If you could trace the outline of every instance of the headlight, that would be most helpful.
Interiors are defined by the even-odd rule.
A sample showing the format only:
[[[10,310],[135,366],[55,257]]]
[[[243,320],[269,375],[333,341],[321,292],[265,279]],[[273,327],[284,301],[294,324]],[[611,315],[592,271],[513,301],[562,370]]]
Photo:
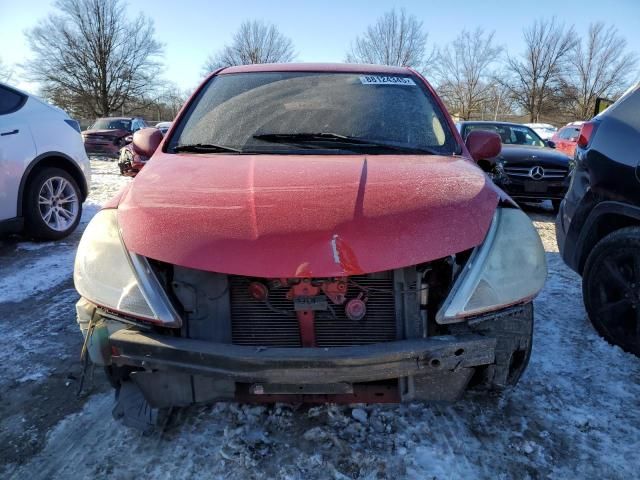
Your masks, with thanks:
[[[171,304],[145,258],[126,251],[119,232],[116,210],[108,209],[99,212],[87,226],[79,244],[75,260],[74,277],[75,287],[81,296],[100,306],[166,326],[178,327],[181,323],[180,318]]]
[[[527,301],[536,296],[544,284],[547,272],[544,248],[538,234],[527,215],[520,210],[511,208],[498,208],[484,243],[475,250],[457,279],[447,299],[436,316],[436,322],[443,324],[456,322],[467,316],[479,314]]]

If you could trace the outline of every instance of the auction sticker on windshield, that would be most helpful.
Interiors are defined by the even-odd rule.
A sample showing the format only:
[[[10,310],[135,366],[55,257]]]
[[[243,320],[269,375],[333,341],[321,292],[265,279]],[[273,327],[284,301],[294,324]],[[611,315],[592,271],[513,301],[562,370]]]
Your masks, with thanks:
[[[362,84],[369,85],[395,85],[414,86],[416,85],[412,78],[405,77],[383,76],[360,76],[360,80]]]

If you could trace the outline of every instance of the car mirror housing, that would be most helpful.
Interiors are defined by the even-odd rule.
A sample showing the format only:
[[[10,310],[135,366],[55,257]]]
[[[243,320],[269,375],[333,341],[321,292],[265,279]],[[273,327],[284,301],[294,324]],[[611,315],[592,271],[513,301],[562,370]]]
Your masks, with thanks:
[[[487,161],[496,157],[501,153],[501,138],[497,133],[480,130],[474,130],[466,137],[465,144],[475,162]]]
[[[546,143],[546,145],[550,148],[556,148],[556,146],[555,142],[551,140],[547,140]]]
[[[133,135],[133,147],[135,152],[139,155],[147,157],[151,157],[162,141],[163,137],[162,133],[158,130],[154,128],[145,128],[135,132]]]

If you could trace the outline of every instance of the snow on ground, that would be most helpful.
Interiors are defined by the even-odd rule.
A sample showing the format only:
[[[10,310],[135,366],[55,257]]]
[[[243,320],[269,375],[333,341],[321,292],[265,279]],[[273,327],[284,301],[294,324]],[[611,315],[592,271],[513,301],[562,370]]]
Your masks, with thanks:
[[[0,321],[4,323],[12,320],[6,312],[13,311],[19,315],[23,312],[52,321],[63,311],[72,318],[74,314],[74,304],[78,297],[71,284],[75,251],[82,232],[88,222],[105,201],[109,199],[132,179],[119,175],[118,166],[114,162],[92,159],[92,183],[89,195],[83,206],[83,217],[76,231],[64,240],[57,242],[35,242],[15,236],[0,243]],[[54,323],[45,331],[39,322],[29,322],[17,328],[6,329],[0,339],[0,363],[5,365],[4,379],[13,378],[28,370],[21,378],[25,381],[41,377],[41,370],[32,362],[15,362],[16,353],[29,354],[44,353],[50,344],[52,352],[46,352],[53,355],[57,345],[49,343],[46,337],[58,335],[60,328],[69,328],[70,335],[77,327],[70,323]],[[67,355],[77,352],[62,352],[62,356]],[[44,294],[53,292],[57,293],[51,297]],[[43,306],[36,310],[34,305]],[[17,304],[8,307],[3,304]],[[45,372],[47,367],[40,366]]]
[[[104,159],[92,158],[91,163],[92,174],[90,194],[83,207],[83,215],[80,223],[87,224],[104,203],[110,199],[122,188],[132,180],[130,177],[124,177],[120,175],[117,163],[109,159]]]
[[[44,292],[69,278],[73,271],[73,264],[75,252],[75,244],[61,243],[47,249],[43,256],[36,258],[25,256],[12,264],[12,271],[2,275],[0,279],[0,301],[7,302],[19,302],[30,297]]]
[[[579,277],[564,266],[557,252],[552,214],[541,209],[530,213],[546,247],[549,270],[548,282],[537,300],[533,351],[530,364],[517,388],[497,396],[472,393],[454,405],[432,405],[346,406],[326,405],[313,407],[294,405],[256,406],[231,403],[179,410],[165,432],[145,437],[111,419],[112,394],[97,392],[71,414],[59,416],[28,455],[0,468],[1,478],[230,478],[342,479],[423,478],[553,478],[637,478],[640,464],[640,359],[606,343],[593,330],[583,310]],[[16,389],[47,385],[47,360],[35,352],[49,352],[75,330],[72,303],[75,299],[70,283],[57,289],[56,299],[43,319],[34,318],[32,330],[14,325],[24,335],[12,338],[27,351],[23,360],[41,365],[31,371],[0,373],[3,384],[9,374]],[[107,172],[106,164],[97,164],[92,199],[114,187],[120,181]],[[30,412],[16,409],[0,429],[13,428],[17,436]],[[59,335],[38,334],[52,319],[58,311]],[[0,361],[5,366],[10,356],[1,357],[1,352],[12,347],[0,339]],[[72,397],[74,392],[62,389],[49,399]],[[26,309],[30,299],[15,304]],[[0,300],[0,315],[8,304]],[[33,302],[47,300],[41,294]],[[78,355],[74,349],[62,354]],[[38,249],[28,255],[41,255]]]
[[[77,243],[86,224],[100,208],[103,203],[110,198],[131,179],[120,176],[116,163],[98,160],[92,160],[92,183],[89,197],[84,204],[81,222],[77,230],[68,239],[58,242],[33,242],[25,240],[20,240],[14,245],[15,251],[1,252],[0,257],[0,266],[10,262],[10,268],[1,267],[0,288],[0,302],[19,302],[44,292],[62,283],[72,275],[73,265]],[[37,252],[36,256],[30,252]],[[10,239],[7,243],[15,241]]]
[[[160,435],[145,437],[118,424],[109,417],[113,402],[110,394],[94,396],[80,413],[66,418],[50,433],[45,449],[27,464],[15,471],[15,477],[53,478],[105,476],[127,478],[140,475],[151,478],[338,478],[439,478],[635,478],[639,470],[640,414],[639,360],[604,342],[591,328],[582,309],[578,277],[566,269],[556,253],[549,253],[550,280],[536,303],[535,347],[529,368],[517,388],[500,396],[470,395],[454,405],[324,406],[308,408],[284,405],[269,407],[228,404],[182,410],[173,426]]]

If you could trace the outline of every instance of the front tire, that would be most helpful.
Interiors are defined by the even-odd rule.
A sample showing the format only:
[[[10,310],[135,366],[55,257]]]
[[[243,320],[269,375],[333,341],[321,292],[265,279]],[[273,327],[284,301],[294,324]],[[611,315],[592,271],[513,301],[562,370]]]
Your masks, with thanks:
[[[589,317],[595,329],[609,342],[619,346],[626,351],[640,356],[640,227],[628,227],[616,231],[606,236],[597,244],[588,257],[583,274],[583,294],[585,306]]]
[[[82,212],[82,201],[81,192],[75,180],[64,170],[58,168],[48,167],[37,173],[29,182],[26,189],[24,201],[24,214],[27,234],[42,240],[57,240],[65,237],[74,231],[80,220]]]

